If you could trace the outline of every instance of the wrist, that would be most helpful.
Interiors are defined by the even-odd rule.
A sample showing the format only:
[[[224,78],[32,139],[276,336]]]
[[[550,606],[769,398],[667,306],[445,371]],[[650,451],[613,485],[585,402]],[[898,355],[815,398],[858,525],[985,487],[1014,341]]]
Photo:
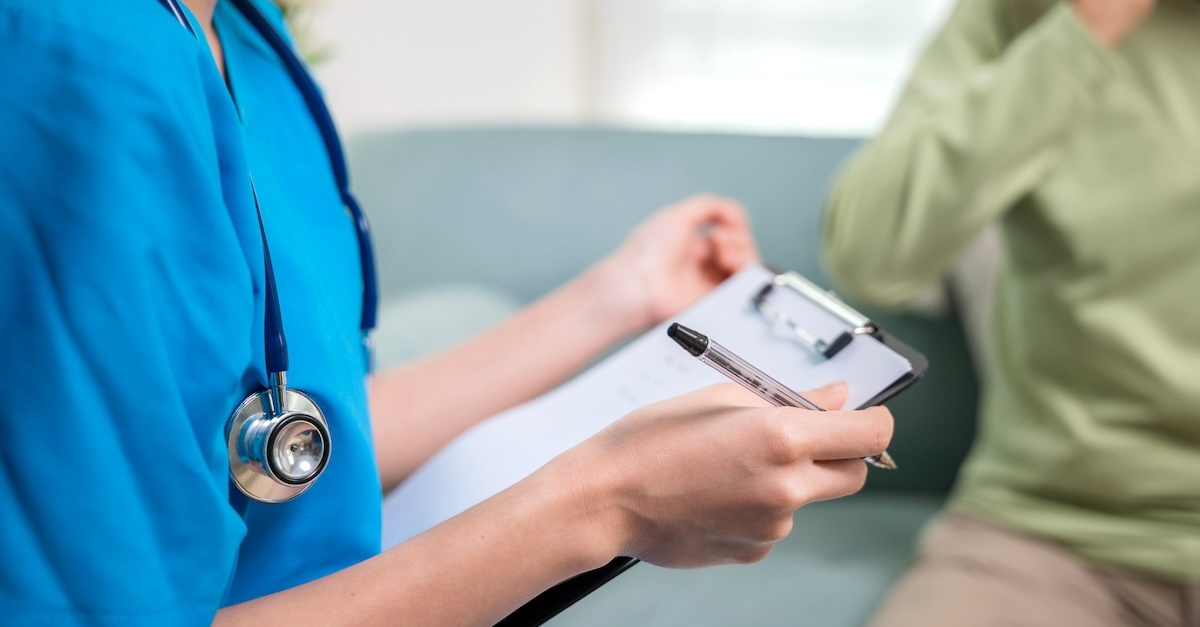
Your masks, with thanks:
[[[618,491],[615,476],[586,442],[555,458],[530,478],[553,495],[546,499],[556,513],[560,529],[569,529],[571,536],[565,540],[576,550],[574,558],[581,572],[598,568],[624,553],[627,543],[629,525],[617,498]]]
[[[655,322],[644,282],[644,273],[630,267],[611,255],[603,259],[587,269],[578,279],[582,287],[588,294],[587,301],[594,304],[589,310],[593,316],[593,324],[608,330],[614,341],[645,330],[652,326]]]

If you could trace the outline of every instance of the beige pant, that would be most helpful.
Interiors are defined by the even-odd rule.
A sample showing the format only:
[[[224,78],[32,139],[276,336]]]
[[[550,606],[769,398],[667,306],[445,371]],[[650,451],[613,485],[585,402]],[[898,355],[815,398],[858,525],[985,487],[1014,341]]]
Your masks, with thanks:
[[[964,513],[950,512],[934,523],[922,541],[916,562],[900,580],[871,623],[872,627],[977,627],[1088,627],[1092,626],[1181,627],[1200,627],[1200,582],[1183,584],[1160,581],[1128,572],[1094,566],[1051,543],[996,526]]]

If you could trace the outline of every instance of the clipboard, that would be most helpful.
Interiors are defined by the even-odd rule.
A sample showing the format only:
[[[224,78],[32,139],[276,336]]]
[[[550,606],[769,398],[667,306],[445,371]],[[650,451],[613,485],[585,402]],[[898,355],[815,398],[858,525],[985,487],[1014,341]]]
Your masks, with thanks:
[[[848,305],[831,292],[823,289],[798,273],[773,270],[775,276],[760,288],[751,299],[752,308],[772,324],[781,328],[808,351],[825,359],[834,359],[859,336],[869,336],[909,362],[910,369],[881,391],[859,405],[857,409],[884,404],[919,381],[928,370],[928,360],[923,354],[888,333],[869,318]],[[578,575],[562,582],[540,594],[497,623],[497,627],[531,627],[543,624],[641,561],[631,557],[618,557],[604,566]],[[843,323],[844,329],[831,337],[812,331],[789,315],[786,309],[775,303],[780,292],[794,294],[817,306]]]

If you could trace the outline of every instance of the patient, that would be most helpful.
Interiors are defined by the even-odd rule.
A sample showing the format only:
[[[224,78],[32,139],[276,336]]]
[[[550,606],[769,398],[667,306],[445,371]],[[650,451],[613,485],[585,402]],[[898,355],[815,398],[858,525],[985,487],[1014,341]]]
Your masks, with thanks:
[[[849,163],[831,192],[823,237],[828,269],[844,290],[875,305],[902,307],[938,283],[966,246],[989,225],[998,224],[1005,242],[988,333],[981,429],[946,510],[925,533],[914,564],[879,611],[875,625],[1200,625],[1200,3],[1196,0],[962,0],[944,29],[925,52],[886,128]]]

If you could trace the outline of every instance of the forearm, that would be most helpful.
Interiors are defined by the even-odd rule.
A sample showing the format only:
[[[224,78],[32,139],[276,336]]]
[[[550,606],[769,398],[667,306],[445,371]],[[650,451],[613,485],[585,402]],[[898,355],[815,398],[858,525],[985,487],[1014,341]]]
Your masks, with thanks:
[[[615,556],[618,533],[598,525],[601,518],[582,504],[587,502],[551,461],[550,472],[539,473],[450,520],[374,558],[305,585],[221,610],[215,625],[275,625],[283,615],[296,624],[333,625],[491,625],[540,592],[576,574],[602,565]]]
[[[603,262],[484,334],[441,353],[377,375],[369,383],[376,451],[383,485],[388,490],[456,436],[483,419],[536,396],[557,385],[621,339],[646,324],[640,311],[626,311],[626,300],[618,290],[621,282],[609,276],[611,269]]]
[[[669,568],[759,561],[790,531],[795,510],[806,503],[843,496],[861,489],[867,473],[859,458],[885,450],[892,431],[892,419],[883,407],[855,412],[818,412],[769,406],[738,384],[723,383],[641,408],[559,456],[513,487],[379,556],[304,585],[222,610],[215,621],[221,626],[275,624],[283,619],[313,624],[491,625],[547,588],[623,554]],[[808,391],[805,395],[824,407],[837,407],[845,401],[845,387]]]
[[[958,254],[980,231],[1039,183],[1056,164],[1072,131],[1080,126],[1110,72],[1108,56],[1092,38],[1068,4],[1059,5],[990,60],[983,59],[968,70],[948,70],[949,58],[957,53],[954,41],[933,44],[886,129],[856,156],[837,181],[828,203],[824,234],[824,253],[829,270],[844,290],[867,301],[890,306],[904,304],[939,279]]]

